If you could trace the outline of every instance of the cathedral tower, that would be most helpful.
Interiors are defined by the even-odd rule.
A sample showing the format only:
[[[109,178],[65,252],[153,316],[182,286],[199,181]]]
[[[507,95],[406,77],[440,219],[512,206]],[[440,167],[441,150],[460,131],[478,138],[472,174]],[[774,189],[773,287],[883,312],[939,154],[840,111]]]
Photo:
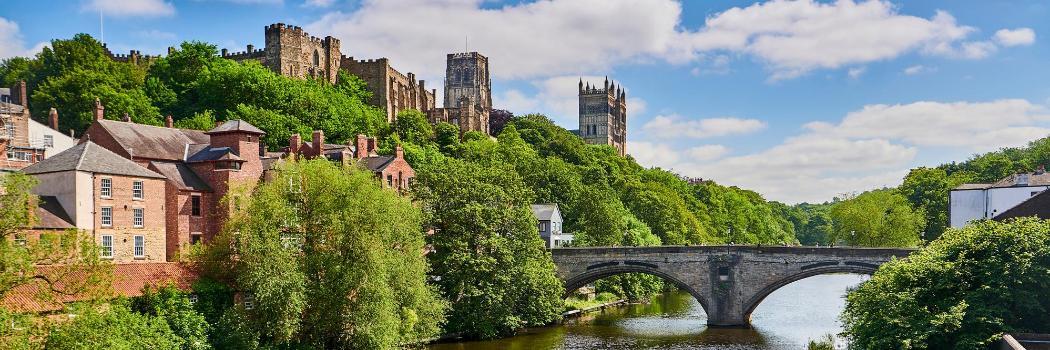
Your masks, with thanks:
[[[579,135],[587,142],[593,144],[606,144],[614,147],[621,156],[626,155],[626,94],[622,87],[617,86],[606,78],[603,87],[592,86],[581,79],[579,85]]]

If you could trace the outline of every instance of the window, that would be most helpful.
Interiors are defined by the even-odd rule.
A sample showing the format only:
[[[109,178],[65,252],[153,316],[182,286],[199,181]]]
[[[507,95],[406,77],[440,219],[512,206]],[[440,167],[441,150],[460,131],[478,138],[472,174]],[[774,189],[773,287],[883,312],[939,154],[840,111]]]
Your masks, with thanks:
[[[54,146],[53,139],[53,135],[44,135],[44,147],[52,147]]]
[[[201,242],[202,240],[202,234],[198,232],[195,232],[190,234],[190,243],[193,244],[197,244]]]
[[[223,161],[221,162],[215,162],[215,170],[241,170],[241,163],[233,161]]]
[[[112,207],[101,207],[101,216],[100,220],[101,222],[101,226],[106,227],[112,227]]]
[[[145,256],[144,236],[140,235],[136,235],[134,238],[134,257],[139,258],[144,258]]]
[[[388,186],[392,186],[393,184],[393,176],[390,174],[388,174],[387,177]]]
[[[188,298],[191,304],[195,304],[199,299],[197,295],[195,293],[191,293]]]
[[[133,182],[132,194],[132,198],[140,200],[144,198],[144,196],[143,181],[139,180],[137,180]]]
[[[106,258],[113,258],[113,235],[101,235],[101,257]]]
[[[5,122],[5,127],[8,137],[13,138],[14,138],[16,129],[14,123],[10,121]]]
[[[100,185],[100,197],[105,198],[110,198],[112,195],[112,178],[102,178]]]
[[[316,49],[313,56],[313,65],[315,66],[319,66],[320,64],[320,60],[319,53]]]
[[[133,223],[134,227],[139,228],[143,227],[144,225],[144,209],[142,208],[134,208],[133,211]]]
[[[252,310],[254,307],[254,296],[246,293],[243,298],[243,305],[245,310]]]
[[[16,150],[9,148],[7,154],[8,160],[17,161],[29,161],[32,159],[32,155],[28,152],[20,150]]]
[[[20,233],[16,233],[15,236],[14,240],[16,245],[19,246],[26,246],[27,244],[27,240],[25,234]]]
[[[201,196],[199,195],[192,195],[191,198],[191,214],[192,216],[196,216],[198,217],[202,215],[201,202]]]

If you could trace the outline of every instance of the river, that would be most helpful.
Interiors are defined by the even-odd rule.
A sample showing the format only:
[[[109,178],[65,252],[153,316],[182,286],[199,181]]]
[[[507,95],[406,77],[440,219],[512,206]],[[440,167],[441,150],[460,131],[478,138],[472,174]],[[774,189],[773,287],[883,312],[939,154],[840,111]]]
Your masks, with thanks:
[[[853,287],[866,280],[867,276],[843,274],[810,277],[785,286],[767,297],[752,314],[753,329],[706,328],[706,315],[698,302],[685,292],[672,292],[656,298],[649,303],[612,308],[555,326],[532,329],[512,337],[497,340],[434,344],[428,348],[435,350],[556,349],[706,349],[757,350],[805,349],[809,340],[831,333],[838,333],[841,329],[837,318],[844,306],[843,296],[848,288]]]

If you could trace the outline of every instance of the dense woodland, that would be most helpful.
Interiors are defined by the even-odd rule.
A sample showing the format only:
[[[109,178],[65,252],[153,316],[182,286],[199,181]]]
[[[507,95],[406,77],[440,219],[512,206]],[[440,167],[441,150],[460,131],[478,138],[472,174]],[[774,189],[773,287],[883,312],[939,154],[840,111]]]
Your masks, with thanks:
[[[279,166],[278,180],[261,185],[215,243],[184,255],[198,264],[204,277],[193,289],[199,300],[191,304],[186,294],[170,288],[151,291],[141,298],[76,305],[78,317],[61,323],[4,312],[0,333],[5,345],[23,344],[22,348],[135,347],[139,344],[171,344],[155,348],[190,349],[227,348],[391,348],[450,333],[477,338],[504,337],[523,327],[546,324],[561,317],[561,288],[528,206],[533,203],[558,203],[565,218],[564,231],[575,233],[580,246],[627,246],[716,244],[914,246],[942,235],[946,225],[947,190],[962,182],[995,180],[1015,170],[1031,169],[1050,160],[1050,141],[1041,140],[1024,149],[1010,149],[978,156],[966,162],[912,170],[899,187],[843,196],[827,203],[790,205],[768,201],[754,191],[691,179],[657,168],[648,169],[604,146],[590,145],[542,115],[515,116],[501,110],[497,135],[464,133],[451,124],[431,125],[419,111],[404,111],[389,125],[381,109],[366,104],[369,93],[361,79],[342,73],[338,84],[282,78],[255,62],[239,63],[220,58],[214,45],[188,41],[167,57],[137,65],[112,61],[98,42],[84,33],[68,40],[56,40],[34,58],[15,58],[0,63],[0,84],[28,81],[33,117],[43,121],[50,107],[59,109],[61,128],[81,132],[89,125],[96,97],[106,106],[106,118],[118,119],[126,113],[134,122],[158,125],[170,114],[178,127],[208,129],[218,120],[244,119],[267,132],[266,141],[271,150],[283,146],[294,132],[309,138],[311,130],[323,130],[331,142],[344,142],[359,132],[380,137],[380,153],[390,154],[400,144],[418,176],[406,197],[381,189],[365,170],[340,168],[324,161],[292,161]],[[664,285],[653,276],[623,275],[599,281],[596,289],[639,301],[659,292]],[[84,283],[84,289],[104,284],[105,264],[76,254],[64,244],[30,245],[33,249],[65,252],[66,264],[101,277]],[[3,260],[26,271],[43,255],[3,242]],[[3,208],[29,209],[35,200],[26,190],[5,193]],[[2,225],[8,237],[33,219],[5,209]],[[0,278],[0,296],[19,285],[40,282]],[[233,302],[235,291],[245,291],[254,301],[251,311]],[[4,180],[11,188],[28,188],[32,180],[15,175]],[[71,233],[55,242],[73,242],[80,238]],[[124,337],[101,337],[105,334],[129,334]]]

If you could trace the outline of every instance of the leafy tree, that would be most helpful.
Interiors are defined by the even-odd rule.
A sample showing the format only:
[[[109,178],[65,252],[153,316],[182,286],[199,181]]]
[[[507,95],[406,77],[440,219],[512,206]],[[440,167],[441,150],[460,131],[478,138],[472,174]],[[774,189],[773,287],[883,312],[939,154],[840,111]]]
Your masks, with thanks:
[[[870,280],[848,294],[846,307],[842,317],[845,335],[851,340],[851,347],[859,349],[982,349],[997,341],[1003,332],[1050,332],[1050,221],[1021,219],[1010,222],[979,221],[960,230],[950,229],[927,247],[903,260],[894,261],[882,266]]]
[[[882,247],[910,247],[919,244],[919,234],[923,228],[924,222],[923,213],[914,211],[904,197],[892,190],[878,190],[865,193],[837,204],[831,208],[830,215],[833,219],[834,231],[832,242],[840,242],[853,246]]]
[[[178,350],[182,341],[169,327],[164,319],[134,312],[124,303],[119,301],[102,310],[87,306],[81,307],[72,312],[77,316],[67,322],[59,323],[47,336],[45,344],[47,349],[116,349],[120,350],[145,349],[162,349]]]
[[[212,275],[225,278],[215,270],[231,271],[233,285],[253,296],[256,306],[251,310],[228,311],[220,319],[221,328],[232,333],[222,341],[239,344],[259,344],[298,346],[314,348],[393,348],[437,335],[445,305],[426,281],[428,269],[423,253],[424,243],[420,212],[408,200],[382,188],[368,171],[338,167],[325,160],[288,162],[277,170],[274,179],[257,188],[244,210],[235,212],[212,253],[219,265],[209,269]],[[230,252],[222,242],[231,242],[235,250]]]
[[[965,173],[957,173],[950,176],[942,169],[921,167],[911,170],[897,190],[906,197],[915,209],[925,214],[925,240],[933,240],[940,236],[948,226],[948,207],[949,191],[968,180]]]
[[[198,130],[205,131],[210,130],[216,127],[216,120],[211,110],[207,110],[194,114],[192,117],[180,119],[174,123],[174,127],[178,128]]]
[[[434,136],[434,130],[424,114],[418,110],[408,109],[398,113],[397,118],[391,125],[391,130],[394,135],[397,135],[400,140],[411,143],[421,145],[429,143]]]
[[[158,288],[152,288],[148,286],[143,290],[143,295],[131,299],[130,308],[139,313],[159,318],[165,322],[177,339],[176,345],[183,350],[206,350],[211,348],[208,338],[210,326],[203,315],[197,311],[186,293],[180,291],[173,286],[166,286]]]
[[[491,109],[489,116],[489,133],[496,135],[500,134],[504,127],[514,118],[514,114],[508,110],[498,109]]]
[[[447,159],[439,164],[417,170],[417,182],[414,188],[415,197],[422,203],[429,224],[437,232],[428,238],[435,251],[428,255],[438,279],[436,283],[440,291],[451,303],[446,331],[454,333],[462,332],[470,337],[489,338],[510,334],[521,327],[547,324],[560,316],[562,287],[554,272],[554,266],[537,232],[537,222],[530,212],[531,196],[518,175],[507,165],[485,166],[453,159]]]

